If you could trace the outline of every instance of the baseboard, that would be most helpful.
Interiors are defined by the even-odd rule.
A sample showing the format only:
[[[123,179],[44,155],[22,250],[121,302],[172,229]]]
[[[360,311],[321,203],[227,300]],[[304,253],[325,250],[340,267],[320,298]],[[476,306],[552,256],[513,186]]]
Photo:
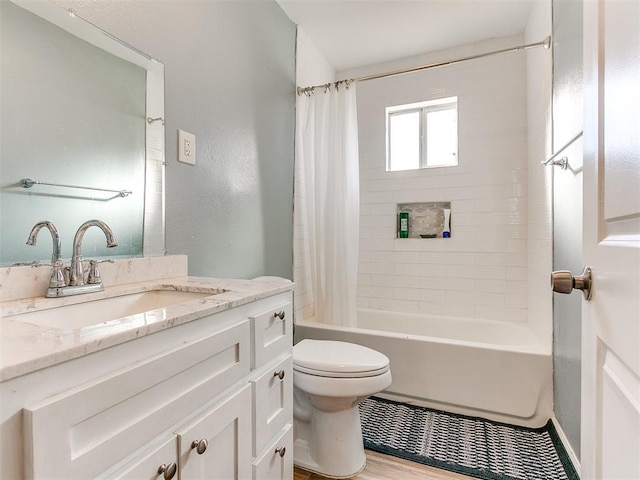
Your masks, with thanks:
[[[558,421],[554,415],[551,419],[558,435],[578,475],[581,476],[580,462],[575,453],[569,442],[567,437]]]

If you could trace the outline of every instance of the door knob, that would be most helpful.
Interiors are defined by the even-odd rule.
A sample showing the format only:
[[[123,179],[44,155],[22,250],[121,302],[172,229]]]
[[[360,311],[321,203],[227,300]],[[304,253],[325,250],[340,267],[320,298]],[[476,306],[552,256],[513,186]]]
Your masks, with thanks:
[[[592,271],[590,267],[585,267],[580,276],[573,276],[568,270],[559,270],[551,273],[551,283],[553,291],[558,293],[569,294],[574,289],[582,290],[583,294],[585,300],[590,301],[592,296]]]

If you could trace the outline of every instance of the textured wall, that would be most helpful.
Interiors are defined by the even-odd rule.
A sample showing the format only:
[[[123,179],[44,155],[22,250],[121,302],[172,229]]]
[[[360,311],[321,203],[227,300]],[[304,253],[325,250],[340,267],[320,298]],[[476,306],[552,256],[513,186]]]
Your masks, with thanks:
[[[527,322],[527,142],[525,55],[516,52],[412,74],[360,83],[358,89],[361,189],[360,251],[358,296],[359,306],[377,309],[493,319],[514,322]],[[457,95],[459,112],[459,166],[398,172],[385,172],[385,107],[410,103]],[[443,202],[451,201],[451,239],[396,239],[396,203]],[[350,72],[340,72],[339,77],[346,78],[415,65],[522,44],[523,38],[517,36],[493,40],[423,56]]]
[[[246,278],[265,274],[292,278],[292,221],[295,58],[295,26],[274,1],[203,1],[181,0],[153,1],[116,0],[57,0],[60,5],[72,8],[82,17],[165,63],[166,158],[169,163],[166,172],[166,241],[168,252],[189,255],[189,274]],[[196,134],[197,162],[195,167],[177,162],[177,128]]]

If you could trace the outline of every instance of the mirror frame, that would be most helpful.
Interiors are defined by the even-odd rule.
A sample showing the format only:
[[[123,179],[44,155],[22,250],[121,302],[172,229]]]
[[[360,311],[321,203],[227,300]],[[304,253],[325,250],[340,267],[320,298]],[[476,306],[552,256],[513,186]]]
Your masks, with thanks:
[[[143,232],[143,257],[166,255],[165,242],[165,166],[164,89],[164,64],[129,45],[77,15],[72,9],[67,10],[49,0],[9,0],[14,4],[54,24],[81,39],[118,57],[144,68],[147,72],[146,81],[145,181]]]

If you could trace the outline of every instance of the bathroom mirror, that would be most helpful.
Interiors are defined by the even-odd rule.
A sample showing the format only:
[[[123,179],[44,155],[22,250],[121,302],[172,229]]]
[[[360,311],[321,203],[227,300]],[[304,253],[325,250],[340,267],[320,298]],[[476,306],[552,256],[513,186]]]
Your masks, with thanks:
[[[51,260],[52,241],[46,229],[39,234],[37,247],[24,244],[33,225],[42,220],[52,221],[60,232],[63,259],[71,257],[74,233],[84,221],[96,218],[104,221],[112,228],[119,246],[107,250],[104,236],[98,228],[88,229],[82,248],[84,258],[164,255],[164,68],[162,64],[47,0],[12,0],[0,2],[0,99],[2,104],[0,123],[0,266]]]

